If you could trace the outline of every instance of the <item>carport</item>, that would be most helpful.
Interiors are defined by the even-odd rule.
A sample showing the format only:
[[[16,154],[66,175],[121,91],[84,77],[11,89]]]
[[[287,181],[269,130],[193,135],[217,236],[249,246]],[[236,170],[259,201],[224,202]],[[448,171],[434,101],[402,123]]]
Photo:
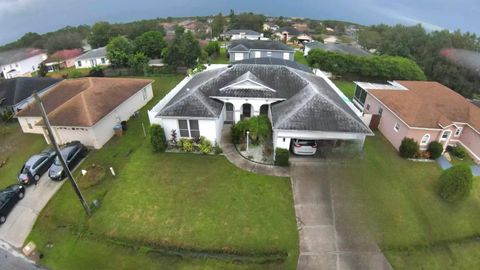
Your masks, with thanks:
[[[313,131],[303,130],[274,130],[273,135],[274,148],[282,148],[291,150],[292,144],[292,140],[296,139],[309,140],[315,140],[317,144],[317,150],[315,157],[327,158],[332,157],[354,156],[362,151],[365,138],[368,134],[362,133],[332,132]]]

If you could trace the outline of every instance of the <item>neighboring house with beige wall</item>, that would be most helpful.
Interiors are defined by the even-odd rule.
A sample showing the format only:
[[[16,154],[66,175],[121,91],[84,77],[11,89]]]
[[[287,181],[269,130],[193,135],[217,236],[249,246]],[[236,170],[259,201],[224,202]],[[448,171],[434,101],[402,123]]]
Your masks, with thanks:
[[[395,81],[388,84],[380,84],[356,82],[356,89],[353,101],[356,106],[363,110],[364,114],[373,115],[371,124],[372,128],[377,128],[390,142],[398,150],[404,137],[412,138],[417,141],[422,149],[426,149],[431,141],[439,141],[445,148],[449,145],[462,145],[476,162],[480,164],[480,108],[476,106],[460,95],[447,87],[437,82],[411,81]]]
[[[127,120],[152,99],[153,95],[151,80],[116,78],[83,78],[62,81],[40,96],[48,116],[57,143],[64,144],[74,141],[78,141],[87,146],[99,149],[114,135],[114,127]],[[39,109],[35,104],[30,104],[16,114],[23,132],[28,133],[43,134],[48,144],[50,142]]]

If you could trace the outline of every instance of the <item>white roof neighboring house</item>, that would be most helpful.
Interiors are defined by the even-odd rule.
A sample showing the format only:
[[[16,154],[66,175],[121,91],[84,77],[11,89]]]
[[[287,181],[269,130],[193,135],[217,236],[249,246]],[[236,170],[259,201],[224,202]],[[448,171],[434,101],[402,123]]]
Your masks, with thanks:
[[[40,63],[47,59],[47,55],[44,51],[40,49],[30,48],[23,48],[2,52],[0,52],[0,71],[5,78],[13,78],[23,76],[30,76],[31,73],[37,71]]]
[[[106,47],[100,47],[86,52],[75,59],[75,64],[76,68],[89,68],[100,65],[101,66],[105,66],[110,64],[110,63],[107,57],[107,51]]]

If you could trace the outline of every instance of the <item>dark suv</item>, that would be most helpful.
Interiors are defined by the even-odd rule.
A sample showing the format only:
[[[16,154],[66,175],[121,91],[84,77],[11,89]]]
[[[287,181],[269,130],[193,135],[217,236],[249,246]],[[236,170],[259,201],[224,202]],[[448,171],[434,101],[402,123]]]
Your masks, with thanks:
[[[73,170],[78,163],[87,155],[88,149],[84,145],[79,142],[73,142],[66,145],[60,152],[70,170]],[[52,180],[56,181],[60,181],[64,179],[66,175],[61,164],[59,157],[56,157],[55,160],[50,168],[49,172],[49,176]]]
[[[54,149],[49,149],[39,154],[37,154],[29,158],[28,160],[23,166],[17,178],[20,183],[26,185],[30,185],[31,183],[35,183],[39,181],[40,177],[49,169],[53,162],[56,156]]]
[[[0,224],[3,224],[6,220],[7,217],[11,211],[18,202],[19,201],[23,199],[25,194],[25,188],[23,185],[15,184],[10,186],[5,189],[0,191]]]

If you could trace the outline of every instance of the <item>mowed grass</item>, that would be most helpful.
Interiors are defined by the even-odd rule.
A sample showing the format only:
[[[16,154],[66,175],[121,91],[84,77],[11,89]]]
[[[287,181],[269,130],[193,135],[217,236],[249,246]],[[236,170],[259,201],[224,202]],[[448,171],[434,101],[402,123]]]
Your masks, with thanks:
[[[340,192],[351,200],[345,208],[348,216],[356,222],[365,226],[375,238],[380,247],[386,254],[395,269],[441,269],[442,263],[431,263],[436,261],[441,262],[447,262],[449,266],[442,269],[469,269],[462,267],[468,265],[480,265],[480,258],[477,254],[480,250],[480,242],[474,240],[480,233],[480,179],[476,177],[473,191],[467,199],[457,204],[451,204],[442,200],[436,193],[438,181],[441,171],[436,162],[428,163],[416,162],[401,159],[395,150],[381,134],[377,135],[366,140],[364,153],[361,158],[351,160],[341,169],[336,173],[336,184]]]
[[[354,83],[350,81],[340,80],[333,80],[333,81],[338,88],[347,96],[350,100],[353,99],[355,91],[355,87],[356,87]]]
[[[38,134],[27,134],[23,133],[16,119],[11,122],[6,124],[0,122],[0,163],[6,162],[4,163],[6,164],[0,167],[0,188],[3,188],[11,184],[17,183],[17,176],[24,163],[34,154],[40,152],[47,147],[47,145],[43,136]]]
[[[155,100],[141,110],[141,117],[129,120],[129,128],[124,136],[114,138],[101,150],[92,152],[81,168],[88,168],[93,164],[106,168],[113,167],[117,174],[116,178],[109,174],[95,186],[82,190],[90,203],[96,198],[101,204],[91,218],[87,218],[70,185],[64,185],[41,214],[29,238],[37,243],[40,250],[45,256],[42,263],[53,269],[87,269],[91,268],[116,269],[294,269],[298,256],[298,236],[289,179],[256,175],[236,168],[223,157],[189,154],[153,153],[148,138],[143,136],[142,125],[149,126],[145,110],[150,108],[182,79],[180,76],[155,78]],[[54,247],[47,247],[47,243],[52,243]],[[78,181],[83,181],[77,172]]]
[[[210,63],[215,64],[229,64],[229,60],[227,56],[226,48],[222,48],[224,47],[220,48],[220,53],[215,56],[211,61]]]
[[[295,61],[301,64],[308,66],[308,63],[304,55],[303,51],[295,51],[294,56],[294,61]]]

